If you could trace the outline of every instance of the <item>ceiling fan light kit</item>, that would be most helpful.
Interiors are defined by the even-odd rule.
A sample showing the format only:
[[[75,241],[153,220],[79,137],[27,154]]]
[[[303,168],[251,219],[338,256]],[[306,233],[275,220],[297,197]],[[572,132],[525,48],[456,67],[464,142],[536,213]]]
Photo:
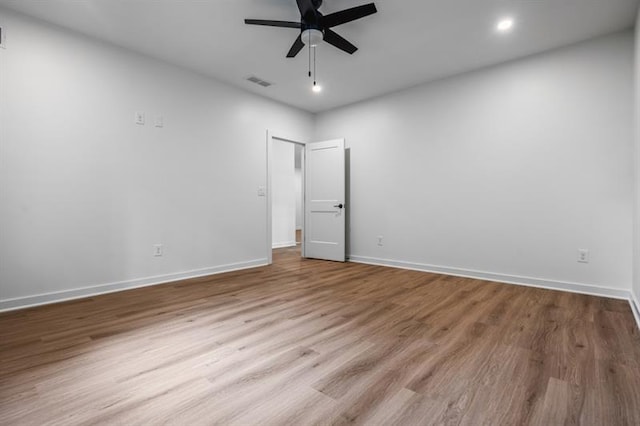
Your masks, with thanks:
[[[324,15],[318,10],[322,4],[322,0],[296,0],[301,18],[299,22],[252,19],[245,19],[245,24],[299,29],[300,33],[287,54],[287,58],[293,58],[307,45],[309,49],[314,48],[314,70],[315,68],[315,48],[323,41],[349,54],[355,53],[358,48],[331,29],[335,27],[373,14],[377,12],[375,4],[371,3]],[[314,77],[313,91],[317,93],[316,82]]]
[[[315,47],[319,45],[323,41],[324,35],[321,30],[315,29],[308,29],[301,32],[301,38],[302,42],[310,47]]]

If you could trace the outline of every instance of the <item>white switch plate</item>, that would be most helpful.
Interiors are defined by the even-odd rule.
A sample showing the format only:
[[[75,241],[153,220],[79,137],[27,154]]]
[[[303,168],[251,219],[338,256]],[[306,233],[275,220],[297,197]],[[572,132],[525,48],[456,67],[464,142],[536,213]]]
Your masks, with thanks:
[[[0,48],[6,49],[6,32],[5,28],[1,27],[0,28]]]
[[[134,119],[136,124],[140,125],[144,125],[145,123],[145,116],[144,112],[135,112],[135,117]]]
[[[589,250],[587,249],[578,249],[578,257],[577,261],[581,263],[589,263]]]
[[[266,190],[264,186],[259,186],[257,192],[258,196],[262,197],[266,196]]]
[[[163,248],[162,244],[157,244],[153,246],[154,252],[153,250],[153,254],[155,257],[159,257],[163,255]]]
[[[383,236],[377,236],[377,245],[379,246],[383,246]]]
[[[155,119],[155,127],[160,128],[161,128],[165,125],[164,124],[163,116],[157,116]]]

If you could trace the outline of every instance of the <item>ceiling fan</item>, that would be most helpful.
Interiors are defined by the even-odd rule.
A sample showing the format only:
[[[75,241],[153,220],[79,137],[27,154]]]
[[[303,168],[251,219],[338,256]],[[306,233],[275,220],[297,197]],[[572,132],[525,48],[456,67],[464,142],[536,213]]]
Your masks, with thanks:
[[[325,16],[319,10],[324,0],[296,0],[301,17],[300,22],[266,20],[250,19],[245,19],[245,24],[301,29],[301,32],[293,44],[287,55],[288,59],[295,57],[307,43],[311,47],[316,47],[322,40],[352,55],[358,48],[336,33],[330,28],[368,16],[377,12],[375,4],[371,3],[336,12]]]

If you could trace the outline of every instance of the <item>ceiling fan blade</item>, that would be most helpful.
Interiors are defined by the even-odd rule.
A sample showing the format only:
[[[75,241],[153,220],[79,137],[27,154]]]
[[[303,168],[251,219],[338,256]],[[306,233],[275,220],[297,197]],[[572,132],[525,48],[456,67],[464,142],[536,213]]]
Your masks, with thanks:
[[[352,54],[359,49],[348,41],[333,31],[327,28],[324,34],[324,41],[350,54]]]
[[[336,26],[362,18],[378,12],[374,3],[364,5],[359,6],[334,13],[324,16],[322,20],[323,25],[327,28],[330,28]]]
[[[287,58],[292,58],[296,56],[302,49],[304,46],[302,39],[300,34],[295,41],[287,55]]]
[[[292,28],[301,29],[301,24],[297,22],[285,21],[268,20],[250,19],[245,19],[245,24],[254,25],[271,26],[275,27]]]
[[[296,0],[301,17],[308,23],[313,23],[317,22],[317,11],[314,6],[312,0]]]

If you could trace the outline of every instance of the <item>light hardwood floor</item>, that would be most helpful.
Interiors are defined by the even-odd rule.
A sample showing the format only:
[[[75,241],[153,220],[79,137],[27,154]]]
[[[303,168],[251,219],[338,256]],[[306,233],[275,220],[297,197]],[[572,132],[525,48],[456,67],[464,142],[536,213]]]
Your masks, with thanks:
[[[358,264],[344,264],[300,259],[296,249],[276,250],[272,266],[157,286],[9,313],[0,314],[0,423],[4,425],[145,424],[239,424],[246,425],[375,424],[555,425],[559,424],[640,425],[640,337],[627,302],[539,289]]]

